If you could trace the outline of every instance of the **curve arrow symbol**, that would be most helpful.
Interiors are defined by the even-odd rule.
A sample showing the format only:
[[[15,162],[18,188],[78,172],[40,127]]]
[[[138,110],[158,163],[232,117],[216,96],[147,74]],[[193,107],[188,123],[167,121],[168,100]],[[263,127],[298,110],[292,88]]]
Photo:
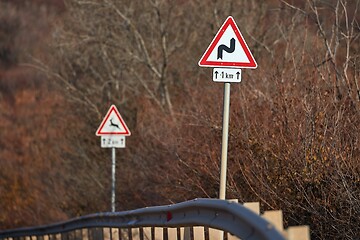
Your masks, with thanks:
[[[235,40],[233,37],[230,41],[230,47],[225,46],[227,45],[221,44],[218,48],[217,60],[218,59],[222,59],[223,57],[223,51],[228,52],[226,53],[231,53],[235,51]]]

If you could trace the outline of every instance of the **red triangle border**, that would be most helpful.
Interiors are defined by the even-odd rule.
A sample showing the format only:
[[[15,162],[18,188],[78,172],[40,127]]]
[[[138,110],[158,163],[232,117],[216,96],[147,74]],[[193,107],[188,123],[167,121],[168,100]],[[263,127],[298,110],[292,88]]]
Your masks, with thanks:
[[[111,106],[108,111],[96,132],[96,136],[109,135],[115,135],[130,136],[131,134],[131,133],[124,121],[115,105],[111,105]],[[113,111],[114,111],[120,122],[122,126],[125,130],[124,132],[102,132],[102,130],[105,124]]]

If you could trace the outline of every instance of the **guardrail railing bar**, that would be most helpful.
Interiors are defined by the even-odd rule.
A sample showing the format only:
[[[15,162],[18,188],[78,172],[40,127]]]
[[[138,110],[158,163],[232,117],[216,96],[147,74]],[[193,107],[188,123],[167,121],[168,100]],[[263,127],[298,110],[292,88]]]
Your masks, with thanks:
[[[242,239],[277,240],[286,240],[275,228],[275,227],[264,219],[239,204],[217,199],[197,199],[172,205],[152,207],[120,212],[96,213],[73,219],[55,224],[41,226],[37,227],[8,230],[0,232],[0,239],[12,237],[12,238],[28,236],[41,236],[67,232],[77,230],[75,229],[102,227],[130,228],[147,227],[182,227],[203,226],[222,230],[230,233]]]

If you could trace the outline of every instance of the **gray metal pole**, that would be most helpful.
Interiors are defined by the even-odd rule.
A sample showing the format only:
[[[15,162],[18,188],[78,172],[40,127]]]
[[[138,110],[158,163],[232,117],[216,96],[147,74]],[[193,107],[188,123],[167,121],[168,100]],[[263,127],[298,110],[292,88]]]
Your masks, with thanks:
[[[220,181],[220,185],[219,198],[225,200],[226,196],[226,182],[227,166],[227,162],[228,140],[229,120],[230,98],[230,83],[225,83],[224,85],[224,89],[223,110],[223,118],[222,139],[222,145],[221,162]]]
[[[111,202],[111,206],[112,212],[115,212],[115,173],[116,161],[115,148],[112,148],[112,189]]]

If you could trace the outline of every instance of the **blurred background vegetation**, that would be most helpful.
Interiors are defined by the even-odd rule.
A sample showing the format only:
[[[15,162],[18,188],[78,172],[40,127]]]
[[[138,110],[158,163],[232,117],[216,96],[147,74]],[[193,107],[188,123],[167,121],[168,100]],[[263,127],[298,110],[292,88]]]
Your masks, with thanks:
[[[117,211],[147,206],[173,203],[200,197],[218,198],[223,86],[211,81],[211,69],[197,67],[197,62],[227,16],[233,15],[259,66],[256,70],[244,70],[241,84],[232,84],[231,103],[227,198],[236,198],[240,201],[260,201],[263,209],[283,209],[286,225],[310,224],[312,239],[356,239],[360,237],[359,217],[360,213],[360,103],[359,0],[274,0],[268,1],[192,0],[0,0],[0,224],[2,229],[45,224],[95,212],[110,211],[110,150],[100,148],[100,141],[95,132],[110,105],[116,104],[132,133],[127,139],[127,148],[117,150]]]

